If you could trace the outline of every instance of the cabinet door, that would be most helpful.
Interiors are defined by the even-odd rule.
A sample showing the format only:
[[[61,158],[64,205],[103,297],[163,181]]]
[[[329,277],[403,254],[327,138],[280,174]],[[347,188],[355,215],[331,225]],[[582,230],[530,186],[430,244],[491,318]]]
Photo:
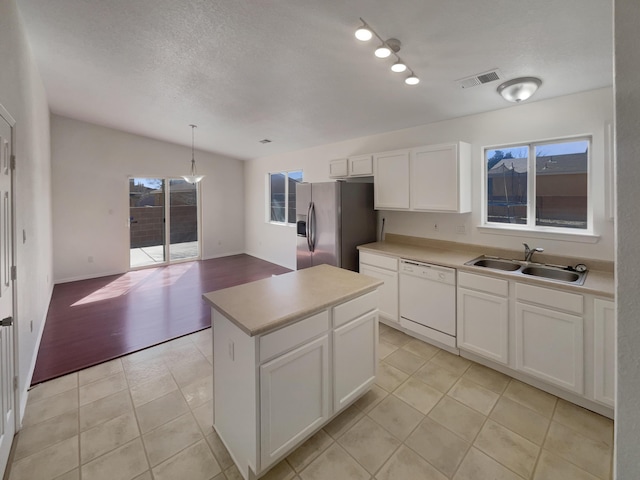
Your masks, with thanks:
[[[446,211],[455,212],[459,211],[459,183],[458,160],[458,149],[456,144],[446,145],[427,146],[411,150],[410,169],[411,175],[410,179],[411,205],[411,210],[440,211]]]
[[[375,381],[377,362],[378,326],[376,311],[364,315],[337,329],[333,333],[334,413],[345,407],[371,387]]]
[[[373,175],[373,170],[372,155],[362,155],[358,156],[349,158],[349,176],[369,176]]]
[[[398,322],[398,273],[380,268],[364,264],[360,264],[360,273],[382,280],[384,284],[378,288],[378,306],[379,314],[386,319]]]
[[[615,306],[614,302],[595,298],[594,305],[594,397],[598,401],[613,407],[615,406],[615,381],[616,359],[616,335]]]
[[[260,470],[265,469],[282,455],[325,422],[330,417],[329,390],[329,347],[328,334],[304,345],[265,364],[260,367],[260,403],[261,447]]]
[[[348,176],[348,159],[344,158],[345,159],[341,159],[331,160],[329,164],[329,178],[339,178]]]
[[[582,395],[584,391],[583,367],[584,363],[583,348],[583,321],[582,317],[522,303],[516,301],[516,357],[517,369],[538,378],[566,389]]]
[[[459,287],[457,291],[457,347],[466,350],[503,364],[508,365],[508,298],[475,291]]]
[[[409,150],[400,151],[377,154],[374,157],[374,185],[375,209],[409,209]]]

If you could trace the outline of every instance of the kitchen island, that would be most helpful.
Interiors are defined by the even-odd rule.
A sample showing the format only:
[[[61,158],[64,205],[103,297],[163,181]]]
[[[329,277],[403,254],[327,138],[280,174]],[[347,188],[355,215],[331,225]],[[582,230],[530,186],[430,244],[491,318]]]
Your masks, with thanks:
[[[213,425],[245,480],[258,478],[357,399],[369,390],[375,381],[377,366],[378,325],[377,290],[382,281],[326,264],[206,294],[202,297],[212,308],[213,357],[214,361],[214,412]]]

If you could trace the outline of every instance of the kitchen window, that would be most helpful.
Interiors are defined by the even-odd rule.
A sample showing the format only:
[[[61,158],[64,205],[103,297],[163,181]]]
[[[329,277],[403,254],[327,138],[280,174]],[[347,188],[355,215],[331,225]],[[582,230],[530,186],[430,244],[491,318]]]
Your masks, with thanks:
[[[589,174],[591,139],[585,137],[554,141],[486,148],[484,152],[485,169],[484,227],[499,227],[532,231],[566,233],[587,233],[591,231],[589,208]]]
[[[270,173],[268,175],[269,195],[268,199],[269,205],[269,214],[268,221],[275,223],[290,224],[295,224],[296,220],[296,184],[302,182],[303,173],[300,169],[295,171]]]

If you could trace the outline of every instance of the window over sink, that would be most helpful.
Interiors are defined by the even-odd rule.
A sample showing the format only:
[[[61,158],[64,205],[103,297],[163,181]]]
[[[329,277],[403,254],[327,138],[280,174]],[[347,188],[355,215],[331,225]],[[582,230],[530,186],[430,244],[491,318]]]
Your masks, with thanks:
[[[500,227],[518,230],[564,233],[590,233],[592,228],[590,214],[589,181],[591,138],[581,137],[560,140],[484,148],[484,227]]]
[[[267,219],[268,222],[283,224],[295,224],[296,220],[296,184],[302,182],[303,176],[302,170],[295,170],[297,171],[279,172],[271,173],[267,174],[268,188],[268,199],[269,213]]]

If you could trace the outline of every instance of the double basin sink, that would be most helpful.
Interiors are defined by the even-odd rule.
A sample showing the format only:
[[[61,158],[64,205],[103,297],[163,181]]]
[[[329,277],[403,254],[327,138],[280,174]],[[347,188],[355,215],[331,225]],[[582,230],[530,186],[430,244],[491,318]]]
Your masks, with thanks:
[[[494,257],[483,255],[465,263],[465,265],[488,268],[518,275],[541,278],[576,285],[582,285],[586,277],[587,271],[578,271],[570,266],[561,266],[535,263]]]

